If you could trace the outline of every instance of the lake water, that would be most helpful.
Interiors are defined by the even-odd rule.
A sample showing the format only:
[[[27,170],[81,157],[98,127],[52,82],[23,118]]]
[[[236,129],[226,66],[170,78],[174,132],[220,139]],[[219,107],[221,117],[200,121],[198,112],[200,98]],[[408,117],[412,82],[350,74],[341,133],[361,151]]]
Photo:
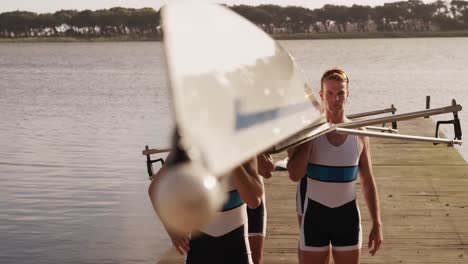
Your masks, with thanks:
[[[138,43],[0,43],[0,199],[0,230],[2,242],[0,246],[0,263],[154,263],[167,249],[169,242],[154,214],[147,196],[148,183],[144,157],[140,154],[146,143],[152,147],[166,146],[173,126],[161,43],[150,42]],[[325,40],[285,41],[281,42],[296,58],[315,89],[323,71],[337,65],[348,72],[351,79],[349,113],[386,108],[395,103],[399,113],[425,109],[425,95],[432,95],[432,107],[447,106],[452,98],[468,108],[468,38],[425,39]],[[468,131],[468,116],[465,111],[460,114],[464,131]],[[468,146],[458,148],[467,160]],[[452,118],[448,115],[441,119]]]

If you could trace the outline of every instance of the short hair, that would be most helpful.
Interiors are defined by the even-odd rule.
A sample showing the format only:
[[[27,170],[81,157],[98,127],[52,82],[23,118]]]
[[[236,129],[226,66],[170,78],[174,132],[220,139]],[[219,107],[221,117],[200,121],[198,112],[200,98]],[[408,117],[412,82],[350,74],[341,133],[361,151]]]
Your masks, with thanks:
[[[336,68],[328,70],[322,75],[321,82],[321,91],[323,91],[323,82],[327,80],[334,80],[344,82],[346,82],[348,86],[349,84],[349,79],[345,72],[343,70]]]

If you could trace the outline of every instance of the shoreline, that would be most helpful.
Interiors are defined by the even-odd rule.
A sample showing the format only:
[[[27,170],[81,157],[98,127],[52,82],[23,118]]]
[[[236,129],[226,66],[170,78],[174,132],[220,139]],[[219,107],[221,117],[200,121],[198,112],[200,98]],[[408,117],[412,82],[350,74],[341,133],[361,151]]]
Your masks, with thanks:
[[[331,33],[306,33],[284,34],[270,34],[271,37],[277,40],[308,40],[331,39],[357,39],[404,38],[439,38],[462,37],[468,37],[468,30],[462,30],[458,31],[447,31],[413,32],[353,32],[339,33],[335,32]],[[0,43],[25,43],[48,42],[141,42],[150,41],[159,42],[163,39],[158,36],[151,36],[121,35],[123,36],[107,37],[31,37],[9,38],[0,38]]]
[[[459,31],[440,31],[418,32],[354,32],[338,33],[334,32],[330,33],[309,33],[287,34],[275,34],[271,35],[274,39],[281,40],[296,40],[319,39],[360,39],[397,38],[440,38],[463,37],[468,37],[468,30],[461,30]]]
[[[42,43],[46,42],[51,43],[77,42],[159,42],[162,40],[160,37],[138,36],[116,36],[114,37],[31,37],[9,38],[0,38],[0,43]]]

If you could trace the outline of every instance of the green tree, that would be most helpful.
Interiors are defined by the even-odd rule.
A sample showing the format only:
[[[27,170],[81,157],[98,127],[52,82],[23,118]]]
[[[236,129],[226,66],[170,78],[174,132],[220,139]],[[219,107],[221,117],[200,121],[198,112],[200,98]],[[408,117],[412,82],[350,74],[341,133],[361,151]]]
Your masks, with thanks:
[[[426,31],[430,30],[430,23],[432,19],[435,15],[437,8],[434,4],[426,4],[419,0],[409,0],[407,5],[409,9],[409,16],[413,23],[413,30],[426,30]]]
[[[72,27],[75,27],[78,35],[82,35],[84,33],[89,36],[91,35],[95,35],[96,34],[95,30],[95,26],[97,26],[97,20],[94,13],[90,10],[84,10],[73,16],[70,22]]]
[[[327,21],[333,21],[336,25],[340,33],[341,32],[345,32],[347,31],[346,26],[347,23],[350,19],[348,15],[348,8],[345,6],[340,6],[327,4],[322,7],[322,9]]]
[[[37,14],[32,12],[20,11],[15,11],[11,12],[7,12],[2,14],[2,26],[7,33],[8,36],[21,37],[27,37],[31,36],[31,31],[33,27],[33,22],[37,16]]]
[[[372,8],[369,6],[354,5],[348,9],[348,15],[350,22],[351,22],[357,25],[357,31],[363,32],[367,32],[369,31],[368,27],[368,23],[371,15]]]
[[[273,16],[266,10],[259,7],[255,7],[244,5],[236,5],[231,7],[231,9],[240,15],[244,17],[253,23],[261,27],[266,31],[270,33],[272,32],[272,30],[271,26],[273,23]]]
[[[63,27],[68,29],[70,34],[72,31],[74,36],[75,33],[71,27],[72,27],[72,20],[79,12],[75,10],[62,10],[55,12],[53,15],[55,19],[56,23],[56,27]],[[57,30],[57,34],[60,35],[63,33]]]
[[[455,20],[459,23],[465,28],[468,28],[468,1],[465,1],[455,0],[450,2],[451,8],[452,13]]]
[[[313,15],[312,11],[306,8],[294,6],[289,6],[283,9],[283,13],[285,18],[285,24],[288,30],[288,32],[292,33],[309,32],[310,25],[315,22],[315,18]]]
[[[274,33],[277,29],[282,27],[286,27],[286,23],[287,21],[286,16],[283,11],[283,7],[276,5],[261,5],[257,8],[265,11],[271,16],[270,27],[270,32]]]
[[[319,8],[321,9],[314,9],[313,12],[314,16],[321,25],[322,23],[322,25],[327,33],[329,32],[328,27],[330,25],[330,21],[331,22],[327,13],[323,8]]]
[[[52,35],[56,36],[57,34],[57,30],[56,28],[57,22],[53,14],[47,13],[45,14],[39,14],[33,21],[32,27],[35,32],[35,35]]]
[[[410,17],[409,13],[409,9],[407,7],[407,2],[403,1],[399,1],[401,2],[386,3],[382,6],[377,6],[372,13],[372,17],[374,21],[375,21],[377,25],[379,30],[397,31],[406,30],[406,22]]]

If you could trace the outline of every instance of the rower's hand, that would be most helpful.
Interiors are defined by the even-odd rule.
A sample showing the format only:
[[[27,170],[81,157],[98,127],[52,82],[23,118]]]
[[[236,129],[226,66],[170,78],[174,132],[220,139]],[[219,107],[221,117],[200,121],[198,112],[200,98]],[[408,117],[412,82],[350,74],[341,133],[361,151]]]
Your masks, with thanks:
[[[272,172],[275,168],[275,165],[273,159],[270,154],[262,153],[257,156],[258,166],[258,173],[262,176],[267,179],[271,177],[272,176]]]
[[[173,245],[177,251],[180,255],[184,255],[189,251],[190,247],[190,239],[188,235],[179,235],[168,231],[168,234],[171,240]]]
[[[373,257],[379,249],[383,239],[381,224],[380,223],[378,224],[374,224],[369,235],[368,247],[370,251],[369,252]]]

